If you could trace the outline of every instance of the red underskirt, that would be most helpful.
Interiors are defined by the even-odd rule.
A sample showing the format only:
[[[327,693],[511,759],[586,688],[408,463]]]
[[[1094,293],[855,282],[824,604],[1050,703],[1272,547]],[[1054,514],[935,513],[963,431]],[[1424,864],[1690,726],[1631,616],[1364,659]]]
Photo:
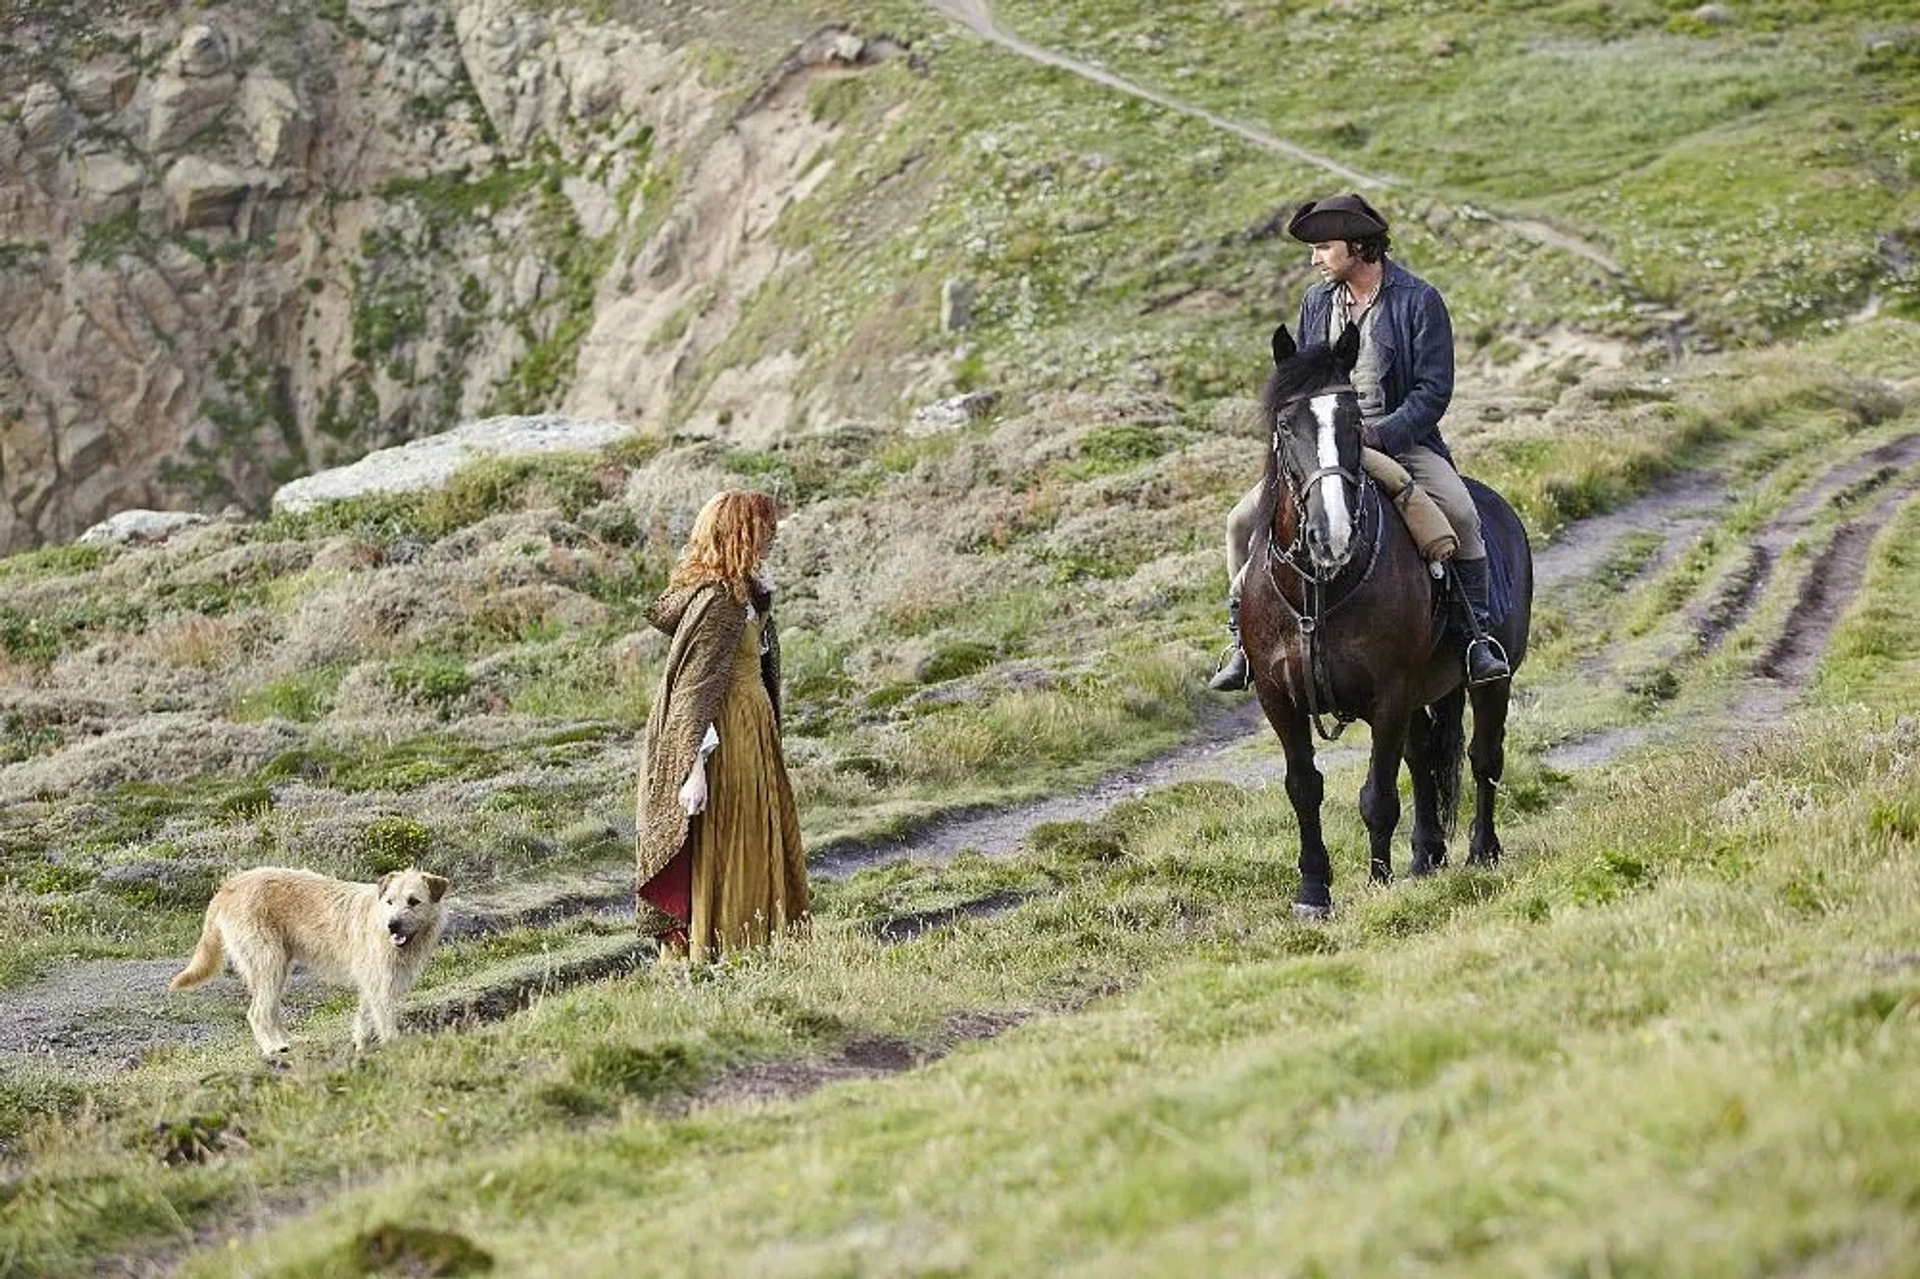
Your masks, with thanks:
[[[673,941],[676,935],[684,945],[685,926],[691,919],[692,854],[690,840],[655,877],[639,888],[639,895],[652,905],[680,922],[682,927],[666,935],[664,940]]]

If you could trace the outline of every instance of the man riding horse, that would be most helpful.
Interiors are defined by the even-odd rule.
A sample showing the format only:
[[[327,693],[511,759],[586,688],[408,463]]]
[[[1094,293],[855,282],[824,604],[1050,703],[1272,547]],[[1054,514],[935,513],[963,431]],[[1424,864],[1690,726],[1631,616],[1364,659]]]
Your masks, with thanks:
[[[1450,317],[1439,291],[1386,256],[1390,243],[1387,221],[1358,194],[1344,194],[1307,203],[1289,220],[1288,233],[1312,247],[1312,261],[1323,279],[1302,300],[1297,327],[1301,343],[1335,343],[1350,324],[1359,326],[1360,352],[1350,378],[1358,397],[1367,445],[1397,459],[1443,511],[1458,541],[1451,568],[1469,606],[1461,620],[1470,634],[1464,656],[1470,685],[1507,679],[1512,671],[1498,642],[1489,635],[1489,570],[1479,516],[1439,431],[1439,423],[1451,398],[1454,364]],[[1229,625],[1234,640],[1230,656],[1209,684],[1221,692],[1247,688],[1250,673],[1238,621],[1243,571],[1259,524],[1261,489],[1258,485],[1233,507],[1228,519]]]

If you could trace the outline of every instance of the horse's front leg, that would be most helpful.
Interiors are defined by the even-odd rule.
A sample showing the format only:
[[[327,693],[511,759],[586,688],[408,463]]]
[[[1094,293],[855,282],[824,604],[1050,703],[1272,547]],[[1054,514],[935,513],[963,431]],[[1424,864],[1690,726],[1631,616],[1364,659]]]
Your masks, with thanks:
[[[1411,775],[1414,806],[1411,874],[1421,877],[1446,865],[1446,842],[1454,826],[1458,804],[1460,764],[1464,748],[1463,725],[1466,691],[1462,684],[1426,709],[1416,708],[1411,712],[1404,756]]]
[[[1444,827],[1439,816],[1439,794],[1433,772],[1435,740],[1434,722],[1425,709],[1416,709],[1410,716],[1403,754],[1412,782],[1413,814],[1410,875],[1418,877],[1430,874],[1445,864],[1446,855]]]
[[[1313,743],[1306,718],[1290,711],[1278,713],[1268,706],[1268,717],[1281,741],[1286,757],[1285,787],[1296,815],[1300,843],[1299,860],[1300,883],[1293,908],[1297,918],[1324,919],[1332,912],[1330,857],[1323,838],[1321,814],[1325,780],[1315,764]]]
[[[1388,884],[1392,878],[1392,840],[1399,820],[1401,807],[1398,789],[1398,775],[1407,732],[1407,713],[1390,707],[1372,721],[1372,744],[1367,778],[1359,795],[1359,807],[1370,836],[1370,874],[1375,883]]]
[[[1470,865],[1487,866],[1497,863],[1503,852],[1495,827],[1495,803],[1497,791],[1504,769],[1504,733],[1509,704],[1510,681],[1502,680],[1472,688],[1473,731],[1468,753],[1475,784],[1474,816],[1470,833],[1468,861]]]

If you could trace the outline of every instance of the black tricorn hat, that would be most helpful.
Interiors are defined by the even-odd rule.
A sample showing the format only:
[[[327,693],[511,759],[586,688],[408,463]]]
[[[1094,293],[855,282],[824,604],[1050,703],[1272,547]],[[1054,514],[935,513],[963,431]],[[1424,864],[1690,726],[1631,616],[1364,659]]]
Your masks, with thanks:
[[[1298,240],[1311,244],[1333,241],[1358,240],[1385,233],[1389,230],[1386,220],[1358,193],[1331,196],[1301,205],[1288,224],[1288,233]]]

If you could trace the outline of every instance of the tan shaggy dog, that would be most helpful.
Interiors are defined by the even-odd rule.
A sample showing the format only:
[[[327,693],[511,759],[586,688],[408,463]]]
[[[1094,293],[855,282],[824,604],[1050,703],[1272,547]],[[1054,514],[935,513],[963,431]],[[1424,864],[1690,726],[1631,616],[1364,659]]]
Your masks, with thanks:
[[[447,922],[443,902],[451,881],[413,869],[388,873],[375,884],[342,881],[304,870],[266,867],[242,872],[225,881],[209,903],[200,940],[187,965],[169,984],[176,990],[195,986],[217,973],[224,958],[252,993],[248,1020],[262,1053],[270,1057],[290,1049],[279,1015],[280,996],[295,962],[331,981],[356,986],[362,995],[351,1031],[355,1048],[364,1048],[370,1035],[383,1042],[397,1035],[397,1004],[419,977]]]

